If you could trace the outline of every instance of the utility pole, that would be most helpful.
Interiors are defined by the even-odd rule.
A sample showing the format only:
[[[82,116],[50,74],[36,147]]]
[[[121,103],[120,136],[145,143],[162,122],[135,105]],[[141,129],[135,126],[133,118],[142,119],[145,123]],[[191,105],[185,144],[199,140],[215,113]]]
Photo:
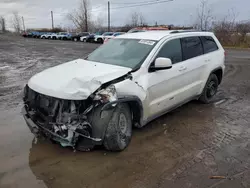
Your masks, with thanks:
[[[52,25],[52,29],[54,29],[54,24],[53,15],[53,11],[51,11],[51,15]]]
[[[26,31],[24,21],[24,17],[22,16],[23,27],[24,33]]]
[[[110,2],[108,0],[108,31],[110,31]]]

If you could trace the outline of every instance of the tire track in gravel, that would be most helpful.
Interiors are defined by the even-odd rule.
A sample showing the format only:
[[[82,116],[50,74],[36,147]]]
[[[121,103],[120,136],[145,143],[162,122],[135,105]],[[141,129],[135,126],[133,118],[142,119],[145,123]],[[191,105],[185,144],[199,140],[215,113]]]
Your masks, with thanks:
[[[236,140],[238,135],[231,132],[230,130],[225,129],[214,133],[211,140],[207,145],[209,145],[209,147],[194,153],[193,153],[192,157],[190,157],[181,162],[179,162],[177,166],[173,167],[175,168],[170,170],[169,169],[160,176],[160,181],[159,179],[160,184],[163,184],[165,180],[172,181],[176,180],[176,179],[191,168],[198,163],[202,162],[206,156],[211,155],[212,155],[222,148],[228,145],[235,140]]]

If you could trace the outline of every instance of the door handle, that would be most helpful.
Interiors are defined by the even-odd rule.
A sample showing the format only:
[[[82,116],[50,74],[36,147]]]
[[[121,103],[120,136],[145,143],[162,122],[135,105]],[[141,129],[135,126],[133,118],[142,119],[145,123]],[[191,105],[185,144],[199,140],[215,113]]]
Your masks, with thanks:
[[[182,67],[178,70],[180,71],[184,71],[187,70],[187,67]]]

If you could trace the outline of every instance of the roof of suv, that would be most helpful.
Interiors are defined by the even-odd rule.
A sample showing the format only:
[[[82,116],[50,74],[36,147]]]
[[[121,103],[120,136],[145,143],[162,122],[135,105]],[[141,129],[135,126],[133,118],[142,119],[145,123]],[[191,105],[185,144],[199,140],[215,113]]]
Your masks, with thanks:
[[[200,35],[210,35],[211,37],[212,33],[210,32],[202,32],[186,30],[170,30],[168,31],[150,31],[134,33],[127,33],[123,35],[115,37],[117,38],[121,38],[136,39],[154,40],[158,41],[162,39],[164,37],[176,34],[182,35],[180,34],[194,34],[199,36]]]

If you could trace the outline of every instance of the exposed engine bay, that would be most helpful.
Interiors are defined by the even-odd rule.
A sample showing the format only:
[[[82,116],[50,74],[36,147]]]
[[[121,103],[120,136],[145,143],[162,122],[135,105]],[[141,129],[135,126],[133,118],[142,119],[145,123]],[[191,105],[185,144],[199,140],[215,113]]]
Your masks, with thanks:
[[[115,89],[112,85],[104,89],[99,89],[96,93],[85,100],[71,100],[59,99],[41,94],[33,90],[26,86],[24,90],[24,109],[26,116],[25,121],[26,119],[27,124],[32,124],[27,122],[29,117],[34,123],[34,125],[29,127],[34,134],[38,136],[42,135],[49,138],[54,141],[59,142],[63,147],[69,146],[74,148],[77,147],[76,149],[85,151],[91,149],[95,145],[101,144],[102,139],[101,136],[95,137],[99,134],[95,134],[96,130],[93,130],[92,124],[93,122],[93,117],[96,113],[102,116],[102,112],[100,107],[104,104],[110,102],[118,100]],[[105,123],[105,117],[101,117],[103,118],[103,123]],[[100,130],[100,127],[96,128]]]

